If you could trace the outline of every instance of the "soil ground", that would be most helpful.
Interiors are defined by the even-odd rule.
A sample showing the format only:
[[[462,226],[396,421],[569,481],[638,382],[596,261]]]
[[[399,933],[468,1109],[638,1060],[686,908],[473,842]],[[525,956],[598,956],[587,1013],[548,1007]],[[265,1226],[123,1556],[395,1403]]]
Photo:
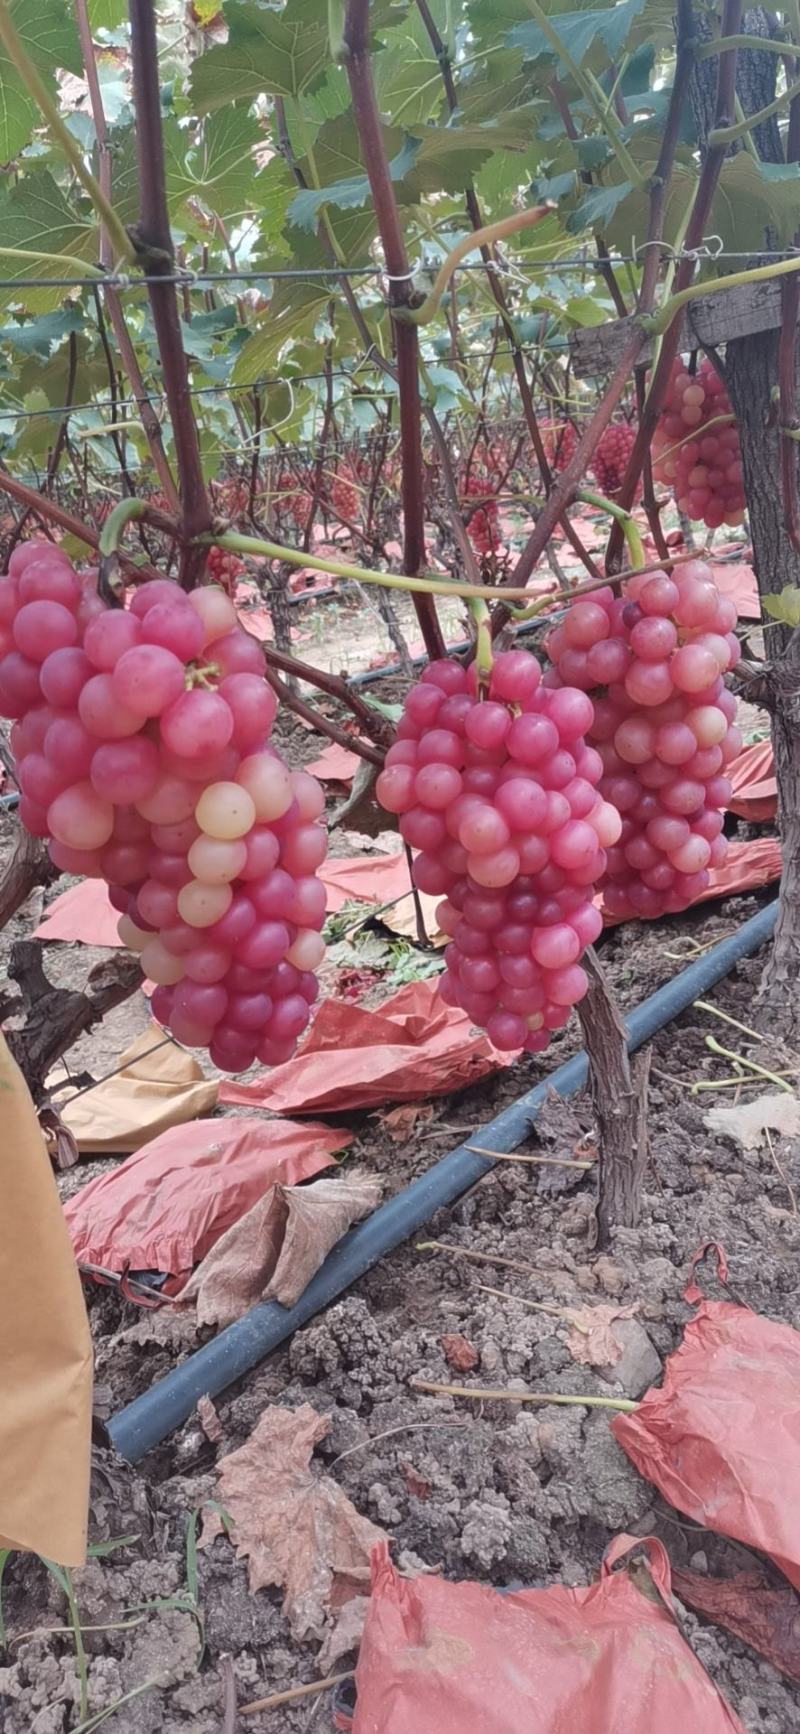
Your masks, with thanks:
[[[739,1050],[747,1038],[695,1007],[661,1032],[653,1044],[650,1160],[639,1229],[618,1231],[608,1251],[592,1251],[593,1180],[583,1172],[501,1163],[459,1203],[433,1218],[424,1233],[488,1262],[400,1247],[266,1363],[216,1401],[224,1438],[212,1445],[196,1416],[134,1469],[101,1449],[96,1452],[90,1538],[136,1537],[75,1574],[94,1714],[156,1677],[161,1683],[114,1711],[108,1726],[121,1734],[231,1734],[236,1726],[287,1734],[326,1734],[334,1727],[330,1694],[237,1722],[224,1721],[224,1685],[230,1657],[239,1703],[318,1678],[317,1646],[293,1640],[276,1589],[249,1593],[246,1568],[224,1535],[199,1553],[197,1594],[206,1640],[200,1655],[197,1622],[187,1607],[187,1521],[216,1491],[215,1462],[245,1441],[267,1405],[310,1403],[332,1422],[315,1458],[366,1515],[390,1532],[400,1564],[495,1585],[585,1584],[596,1577],[606,1544],[621,1531],[662,1537],[674,1564],[723,1576],[743,1568],[743,1551],[675,1514],[635,1471],[611,1435],[607,1412],[467,1403],[415,1393],[409,1379],[455,1380],[441,1344],[444,1333],[461,1333],[475,1349],[480,1383],[560,1392],[641,1395],[573,1362],[563,1320],[525,1306],[526,1300],[553,1304],[632,1303],[661,1363],[678,1344],[690,1310],[682,1298],[692,1255],[709,1238],[725,1243],[735,1297],[769,1316],[800,1328],[798,1285],[800,1140],[746,1155],[703,1125],[708,1106],[732,1101],[732,1091],[692,1093],[692,1086],[727,1072],[705,1046],[709,1032]],[[7,1734],[65,1734],[79,1725],[77,1672],[61,1594],[39,1559],[14,1555],[5,1572],[2,1606],[10,1642],[0,1664],[0,1725]],[[356,1137],[350,1160],[382,1174],[391,1195],[468,1135],[477,1143],[491,1117],[574,1052],[578,1038],[571,1024],[541,1062],[530,1057],[483,1085],[433,1103],[433,1116],[398,1146],[375,1115],[346,1114]],[[109,1289],[87,1287],[101,1409],[111,1414],[164,1375],[198,1344],[192,1325],[165,1312],[141,1311]],[[755,912],[757,899],[744,897],[663,922],[627,925],[604,936],[600,953],[621,1004],[629,1009]],[[786,1734],[800,1726],[796,1689],[754,1651],[686,1611],[684,1632],[750,1734]],[[549,1111],[523,1148],[567,1156],[592,1142],[592,1106],[583,1097]],[[99,1076],[147,1019],[145,1002],[137,995],[69,1056]],[[763,957],[743,963],[709,998],[716,1007],[749,1025]],[[53,979],[79,983],[95,955],[82,947],[52,946],[46,962]],[[320,739],[297,732],[291,746],[296,762],[319,751]],[[99,1171],[94,1160],[61,1178],[64,1194]],[[30,909],[11,923],[3,942],[31,931]],[[765,1038],[757,1058],[766,1066],[782,1064]],[[492,1258],[520,1260],[529,1271],[510,1270]]]

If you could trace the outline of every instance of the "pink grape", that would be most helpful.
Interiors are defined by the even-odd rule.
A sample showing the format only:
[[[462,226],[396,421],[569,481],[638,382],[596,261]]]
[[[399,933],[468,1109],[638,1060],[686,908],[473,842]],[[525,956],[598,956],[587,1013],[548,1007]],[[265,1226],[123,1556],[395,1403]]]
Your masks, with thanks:
[[[205,638],[203,623],[195,610],[173,602],[159,602],[146,612],[143,618],[138,636],[141,642],[159,646],[173,653],[183,662],[190,662],[198,658],[204,646]]]
[[[65,561],[43,557],[27,565],[20,577],[18,588],[19,605],[23,605],[37,601],[55,602],[72,612],[77,608],[81,595],[81,589],[77,577]]]
[[[172,652],[157,645],[139,644],[124,653],[117,662],[111,677],[114,693],[118,702],[141,719],[160,716],[184,691],[184,668],[178,657]]]
[[[189,598],[175,581],[164,579],[152,580],[136,589],[131,599],[130,608],[131,614],[142,620],[152,608],[159,604],[165,603],[172,606],[188,606]]]
[[[232,739],[237,748],[244,753],[250,751],[268,738],[275,720],[278,702],[275,693],[262,676],[245,672],[226,676],[217,691],[230,710],[233,720]]]
[[[84,686],[93,671],[91,662],[81,648],[74,646],[61,648],[51,652],[42,663],[40,673],[41,690],[48,703],[55,707],[67,710],[74,709]]]
[[[199,618],[203,627],[203,643],[207,645],[217,640],[237,626],[236,612],[232,603],[222,590],[215,586],[209,585],[193,591],[189,598],[190,604]]]
[[[112,803],[131,805],[144,799],[153,792],[158,781],[160,765],[159,753],[155,743],[140,735],[136,735],[128,739],[114,741],[98,746],[92,758],[90,779],[98,794]]]
[[[55,718],[49,726],[44,741],[45,756],[57,767],[61,768],[70,781],[80,781],[88,775],[98,746],[97,739],[90,734],[78,717],[68,716]]]
[[[142,715],[121,700],[114,687],[114,676],[108,673],[92,675],[81,691],[78,702],[78,715],[89,733],[100,739],[122,739],[139,731],[142,726]]]
[[[81,781],[70,786],[55,798],[47,812],[47,821],[50,832],[57,841],[73,848],[100,849],[112,836],[114,815],[111,803],[101,798],[88,781]]]
[[[223,751],[232,737],[234,721],[230,708],[219,694],[198,687],[183,693],[161,713],[160,734],[163,745],[171,753],[181,758],[207,761],[209,756]]]
[[[39,666],[16,650],[11,650],[0,659],[0,714],[13,718],[22,718],[29,709],[40,703],[42,695]]]
[[[219,669],[222,678],[231,677],[237,674],[248,673],[259,675],[263,678],[264,664],[264,653],[257,640],[238,628],[214,639],[205,652],[211,664]]]
[[[136,614],[119,609],[111,609],[95,615],[86,627],[83,638],[83,646],[86,657],[95,670],[101,672],[112,672],[122,654],[139,643],[141,638],[141,626]]]
[[[177,824],[193,816],[196,803],[196,791],[192,784],[172,774],[162,774],[152,792],[144,799],[134,803],[141,815],[155,825],[162,826]]]
[[[17,649],[35,663],[41,663],[54,651],[75,645],[78,637],[78,628],[73,613],[59,602],[33,601],[23,605],[16,615],[13,626],[13,638]]]

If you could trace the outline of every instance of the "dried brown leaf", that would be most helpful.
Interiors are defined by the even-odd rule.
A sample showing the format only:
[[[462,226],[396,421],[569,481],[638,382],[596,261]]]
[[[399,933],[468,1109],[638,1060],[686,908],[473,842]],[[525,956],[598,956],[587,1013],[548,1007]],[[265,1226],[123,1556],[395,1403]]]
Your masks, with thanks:
[[[276,1266],[288,1215],[287,1194],[293,1189],[274,1186],[269,1189],[246,1214],[228,1228],[201,1262],[179,1296],[180,1302],[197,1301],[197,1325],[212,1325],[223,1328],[241,1316],[261,1299],[265,1287]]]
[[[334,1245],[339,1241],[352,1224],[366,1217],[380,1202],[383,1187],[380,1178],[353,1171],[347,1175],[319,1179],[310,1186],[284,1189],[288,1211],[283,1240],[276,1267],[264,1292],[266,1298],[274,1298],[287,1307],[293,1306]]]
[[[768,1129],[788,1137],[800,1135],[800,1100],[785,1090],[761,1096],[734,1106],[712,1108],[704,1117],[705,1127],[737,1142],[745,1150],[756,1150],[763,1144]]]
[[[360,1644],[369,1603],[369,1596],[359,1596],[352,1597],[339,1611],[333,1625],[329,1630],[317,1659],[320,1672],[325,1675],[332,1671],[341,1658],[357,1650]]]
[[[672,1588],[680,1600],[748,1644],[788,1678],[800,1682],[800,1598],[789,1585],[774,1588],[767,1586],[757,1572],[743,1572],[723,1581],[687,1571],[673,1570]]]
[[[609,1303],[569,1309],[570,1326],[566,1340],[566,1345],[573,1359],[580,1364],[601,1367],[612,1367],[621,1359],[624,1345],[614,1334],[613,1326],[616,1320],[632,1318],[637,1310],[637,1303],[620,1307]]]
[[[383,1531],[359,1514],[339,1486],[329,1476],[313,1473],[309,1464],[315,1446],[329,1432],[330,1420],[306,1404],[294,1410],[273,1405],[266,1409],[245,1445],[222,1458],[217,1469],[219,1498],[232,1522],[238,1558],[247,1558],[250,1591],[277,1586],[284,1589],[283,1611],[296,1639],[327,1638],[334,1612],[357,1596],[368,1594],[370,1552],[377,1542],[386,1538]],[[218,1532],[212,1523],[204,1527],[202,1543]]]
[[[401,1144],[407,1141],[418,1126],[428,1124],[433,1117],[434,1110],[431,1103],[411,1102],[399,1106],[379,1116],[381,1128],[387,1131],[392,1142]]]
[[[198,1324],[224,1327],[241,1316],[263,1298],[275,1298],[287,1307],[293,1305],[332,1248],[353,1222],[368,1214],[380,1200],[381,1181],[355,1173],[324,1178],[304,1187],[273,1187],[218,1240],[179,1295],[181,1301],[196,1300]]]
[[[214,1404],[210,1396],[206,1394],[199,1398],[197,1404],[197,1414],[202,1429],[207,1439],[212,1443],[220,1443],[225,1437],[225,1431]]]
[[[462,1333],[447,1333],[440,1339],[444,1354],[449,1366],[455,1370],[465,1373],[473,1370],[478,1365],[479,1355],[472,1343]]]

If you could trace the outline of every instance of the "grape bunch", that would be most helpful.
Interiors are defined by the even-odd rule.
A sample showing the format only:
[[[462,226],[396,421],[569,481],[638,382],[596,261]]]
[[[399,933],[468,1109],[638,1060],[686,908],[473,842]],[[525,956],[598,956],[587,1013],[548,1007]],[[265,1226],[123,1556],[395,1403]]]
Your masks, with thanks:
[[[358,518],[360,503],[360,496],[351,471],[346,465],[334,476],[330,489],[330,500],[332,509],[341,519],[352,522]]]
[[[610,424],[604,431],[593,455],[592,465],[595,478],[603,495],[614,498],[620,490],[636,437],[636,427],[626,422]]]
[[[539,424],[546,457],[551,469],[559,474],[566,468],[574,455],[578,444],[578,433],[573,422],[566,420],[559,421],[545,420]]]
[[[586,734],[604,764],[599,794],[622,816],[621,834],[609,851],[602,887],[605,909],[615,917],[654,917],[683,910],[709,885],[709,869],[721,866],[727,854],[722,815],[733,793],[724,768],[741,751],[742,737],[734,722],[736,701],[722,681],[740,657],[734,604],[718,592],[709,564],[697,559],[675,569],[672,578],[664,572],[630,577],[620,599],[607,587],[571,604],[562,622],[549,633],[546,646],[555,670],[545,681],[593,694],[595,717]]]
[[[471,512],[467,524],[467,532],[476,553],[484,557],[497,551],[500,542],[499,511],[496,498],[492,497],[489,480],[473,473],[464,482],[464,494],[467,504],[471,499],[480,498],[483,503]]]
[[[708,359],[704,357],[693,376],[679,358],[674,362],[666,399],[652,443],[653,473],[657,481],[672,487],[678,508],[692,521],[702,521],[712,531],[724,524],[735,528],[743,523],[745,503],[740,442],[725,384]]]
[[[289,470],[281,472],[277,480],[277,497],[275,503],[278,508],[292,519],[298,531],[305,532],[311,505],[311,496],[307,488],[301,486]]]
[[[245,570],[245,563],[239,556],[223,548],[214,546],[209,551],[207,565],[209,581],[220,586],[231,597],[235,595],[238,580]]]
[[[486,696],[479,692],[474,664],[468,671],[453,660],[434,661],[407,695],[396,738],[375,788],[384,809],[398,815],[401,835],[418,853],[413,868],[418,889],[445,898],[436,911],[441,929],[451,938],[440,988],[446,1003],[462,1007],[498,1049],[541,1052],[587,990],[587,977],[578,960],[603,926],[592,900],[593,886],[606,870],[606,850],[617,842],[621,831],[620,815],[597,792],[603,761],[583,738],[592,725],[593,707],[588,695],[566,686],[554,691],[542,685],[540,663],[527,651],[513,650],[496,655]]]
[[[20,816],[29,833],[49,839],[50,855],[63,871],[106,880],[124,945],[140,953],[143,971],[156,985],[152,1002],[154,1016],[188,1047],[207,1047],[220,1070],[242,1071],[255,1061],[275,1065],[291,1057],[317,994],[316,970],[324,953],[325,888],[315,873],[326,853],[323,790],[306,772],[290,772],[269,742],[278,702],[264,678],[259,644],[239,627],[234,607],[222,590],[206,586],[187,595],[175,582],[155,579],[135,591],[129,609],[107,608],[96,592],[96,574],[80,579],[66,556],[50,544],[31,542],[16,548],[0,587],[0,713],[14,719],[11,741],[21,793]]]

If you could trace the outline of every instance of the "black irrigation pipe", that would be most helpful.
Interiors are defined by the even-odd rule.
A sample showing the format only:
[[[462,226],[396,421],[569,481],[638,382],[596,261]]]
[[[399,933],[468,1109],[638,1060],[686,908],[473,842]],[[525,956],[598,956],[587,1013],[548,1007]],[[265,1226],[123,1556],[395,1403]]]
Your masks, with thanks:
[[[114,1416],[108,1428],[112,1443],[122,1457],[135,1463],[190,1417],[202,1395],[216,1396],[246,1374],[389,1253],[488,1174],[496,1164],[461,1144],[350,1232],[329,1255],[296,1304],[288,1310],[276,1302],[260,1303]],[[748,921],[639,1005],[627,1018],[628,1045],[631,1052],[654,1037],[665,1024],[683,1012],[770,938],[776,918],[777,900],[772,900]],[[511,1153],[524,1141],[551,1089],[566,1097],[582,1089],[588,1074],[587,1056],[581,1051],[479,1130],[481,1138],[500,1153]]]

